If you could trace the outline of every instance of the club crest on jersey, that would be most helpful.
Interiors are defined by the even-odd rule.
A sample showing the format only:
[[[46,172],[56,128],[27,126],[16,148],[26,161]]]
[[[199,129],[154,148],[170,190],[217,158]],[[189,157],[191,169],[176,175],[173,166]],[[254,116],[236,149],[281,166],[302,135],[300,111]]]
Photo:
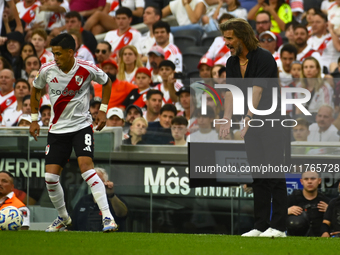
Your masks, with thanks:
[[[12,99],[7,99],[6,102],[6,106],[8,106],[12,104]]]
[[[80,86],[82,85],[83,81],[83,76],[79,75],[77,75],[76,77],[75,75],[75,80],[77,85]]]
[[[50,145],[48,144],[45,149],[45,155],[48,155],[50,147]]]

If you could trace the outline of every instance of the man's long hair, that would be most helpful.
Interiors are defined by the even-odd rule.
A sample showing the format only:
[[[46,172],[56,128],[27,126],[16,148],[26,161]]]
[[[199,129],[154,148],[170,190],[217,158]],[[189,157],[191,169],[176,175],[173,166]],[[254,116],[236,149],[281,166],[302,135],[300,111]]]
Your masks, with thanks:
[[[255,35],[255,34],[252,28],[248,22],[243,19],[239,18],[233,18],[223,23],[219,26],[222,33],[228,30],[233,30],[234,34],[238,39],[242,40],[246,47],[249,51],[253,51],[259,47],[259,42]]]

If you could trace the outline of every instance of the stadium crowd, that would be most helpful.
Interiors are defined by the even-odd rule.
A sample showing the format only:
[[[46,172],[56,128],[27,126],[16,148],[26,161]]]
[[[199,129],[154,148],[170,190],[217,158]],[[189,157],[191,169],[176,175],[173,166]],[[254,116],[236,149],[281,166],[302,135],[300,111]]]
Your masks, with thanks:
[[[191,137],[205,142],[218,137],[218,133],[212,126],[213,119],[223,117],[223,109],[214,103],[214,99],[207,93],[207,114],[203,115],[197,109],[201,103],[201,96],[190,85],[191,77],[213,86],[226,80],[226,62],[231,55],[222,35],[218,25],[234,17],[247,20],[252,26],[262,48],[268,50],[276,61],[281,87],[305,88],[311,92],[311,100],[304,105],[313,116],[307,116],[291,105],[287,109],[287,115],[297,120],[297,126],[293,128],[293,141],[328,142],[340,141],[340,0],[188,0],[159,1],[153,0],[97,0],[93,1],[75,0],[0,0],[0,99],[0,119],[2,127],[25,126],[31,124],[30,91],[42,65],[52,62],[54,57],[50,49],[50,40],[61,33],[70,33],[76,41],[76,51],[74,57],[94,63],[106,73],[113,82],[107,114],[107,126],[121,126],[123,130],[123,143],[131,145],[156,144],[167,144],[186,146]],[[51,120],[51,105],[47,91],[54,89],[45,87],[39,107],[39,125],[49,127]],[[92,81],[90,109],[94,127],[101,102],[102,86]],[[236,126],[226,139],[241,140],[241,126]],[[174,15],[179,26],[172,26],[161,18]],[[142,34],[131,26],[143,22],[148,31]],[[288,98],[304,98],[298,93],[290,93]],[[104,40],[97,41],[95,35],[104,34]],[[58,83],[58,77],[54,77],[49,83]],[[319,153],[311,148],[309,153]],[[225,94],[219,93],[223,100]],[[298,214],[299,210],[290,214]]]

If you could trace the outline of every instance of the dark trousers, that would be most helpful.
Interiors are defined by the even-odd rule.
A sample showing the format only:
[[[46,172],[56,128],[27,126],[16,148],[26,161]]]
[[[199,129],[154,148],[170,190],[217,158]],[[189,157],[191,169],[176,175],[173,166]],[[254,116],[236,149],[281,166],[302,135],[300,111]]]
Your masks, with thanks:
[[[285,226],[287,214],[287,192],[284,172],[277,172],[275,173],[266,173],[268,174],[256,173],[252,174],[254,180],[252,185],[254,194],[254,210],[255,224],[254,228],[263,231],[270,227],[282,231],[286,230]],[[264,127],[250,127],[245,137],[245,144],[248,161],[250,166],[279,166],[284,164],[284,130],[280,123],[275,123],[275,127],[271,127],[271,122],[265,122]],[[272,217],[270,218],[271,208],[272,210]]]

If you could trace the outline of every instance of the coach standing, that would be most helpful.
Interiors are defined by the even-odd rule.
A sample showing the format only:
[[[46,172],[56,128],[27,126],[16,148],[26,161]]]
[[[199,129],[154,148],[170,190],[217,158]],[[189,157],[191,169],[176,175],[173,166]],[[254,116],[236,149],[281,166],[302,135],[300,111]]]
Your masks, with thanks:
[[[278,95],[278,106],[275,112],[266,116],[261,116],[255,115],[247,108],[247,91],[248,87],[252,87],[252,98],[254,108],[258,110],[267,110],[271,108],[272,104],[272,91],[275,86],[280,91],[279,87],[277,65],[271,53],[259,47],[258,41],[250,25],[242,19],[232,19],[220,25],[226,44],[229,49],[232,56],[228,60],[226,65],[227,71],[227,83],[231,82],[242,90],[245,100],[245,110],[248,109],[244,114],[245,126],[241,133],[241,137],[245,139],[245,144],[248,161],[251,166],[259,166],[264,165],[279,166],[284,163],[284,157],[283,128],[279,121],[274,121],[274,128],[271,121],[264,121],[266,119],[280,119],[280,98]],[[279,173],[263,175],[260,173],[253,173],[254,211],[255,222],[254,229],[241,236],[286,237],[285,230],[285,223],[287,215],[287,194],[284,173]],[[232,94],[229,90],[225,96],[225,106],[224,118],[229,122],[221,127],[219,135],[223,138],[227,136],[230,131],[230,122],[233,112],[233,98]],[[249,127],[248,122],[253,119],[262,119],[264,123],[263,127]],[[255,121],[250,125],[259,125],[259,121]]]

